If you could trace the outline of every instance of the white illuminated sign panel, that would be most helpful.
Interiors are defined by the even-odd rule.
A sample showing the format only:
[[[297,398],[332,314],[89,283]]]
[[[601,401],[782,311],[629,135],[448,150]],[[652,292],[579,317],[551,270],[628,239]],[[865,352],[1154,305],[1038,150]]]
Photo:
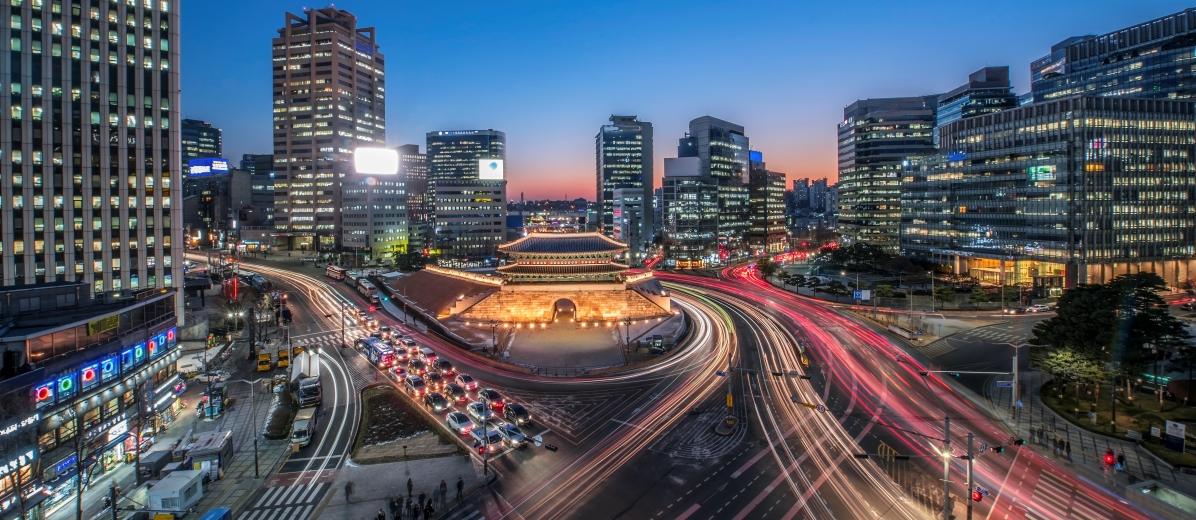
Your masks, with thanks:
[[[481,159],[479,162],[479,179],[484,180],[500,180],[504,179],[504,161],[501,159]]]
[[[392,175],[397,174],[399,166],[399,156],[397,150],[385,148],[369,148],[361,147],[354,150],[354,164],[357,174],[378,175]]]

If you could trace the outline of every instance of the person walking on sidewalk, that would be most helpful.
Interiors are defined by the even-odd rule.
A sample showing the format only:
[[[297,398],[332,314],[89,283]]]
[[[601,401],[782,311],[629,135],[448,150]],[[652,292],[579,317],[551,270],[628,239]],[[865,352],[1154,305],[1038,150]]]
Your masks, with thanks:
[[[1070,441],[1065,439],[1064,443],[1064,447],[1067,459],[1071,461],[1071,452]]]
[[[412,509],[413,500],[412,497],[408,496],[406,500],[405,507],[404,507],[399,508],[402,510],[404,514]]]
[[[431,519],[435,511],[433,507],[431,502],[429,501],[426,505],[424,509],[425,518]]]
[[[419,495],[418,504],[422,511],[422,509],[427,498],[425,492],[421,491],[421,494]]]
[[[443,478],[439,486],[441,500],[442,500],[441,506],[443,507],[447,502],[447,485]]]
[[[413,493],[413,482],[411,478],[409,478],[407,482],[408,498],[412,497]]]
[[[379,508],[377,515],[377,520],[387,520],[387,516],[383,509]]]
[[[411,508],[412,514],[412,520],[418,520],[420,513],[421,509],[417,503],[413,503]]]
[[[456,485],[457,490],[456,499],[461,501],[463,498],[463,491],[464,485],[463,478],[459,476],[458,481]]]
[[[350,501],[353,494],[353,481],[348,481],[345,486],[344,491],[345,489],[345,495],[346,503]]]

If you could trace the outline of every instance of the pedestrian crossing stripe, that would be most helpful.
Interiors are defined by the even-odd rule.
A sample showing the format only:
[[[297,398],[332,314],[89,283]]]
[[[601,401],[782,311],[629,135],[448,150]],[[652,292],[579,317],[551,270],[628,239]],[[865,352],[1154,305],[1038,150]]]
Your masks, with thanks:
[[[267,488],[260,499],[250,509],[267,508],[275,508],[287,505],[297,505],[313,503],[327,490],[328,483],[318,483],[314,485],[310,484]]]
[[[937,340],[919,349],[922,353],[928,357],[932,358],[937,357],[952,351],[956,350],[956,348],[947,342],[942,340]]]

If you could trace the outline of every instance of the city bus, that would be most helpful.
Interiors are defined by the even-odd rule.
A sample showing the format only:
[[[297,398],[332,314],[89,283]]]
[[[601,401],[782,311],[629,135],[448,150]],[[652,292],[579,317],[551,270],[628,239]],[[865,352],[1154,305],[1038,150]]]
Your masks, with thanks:
[[[326,276],[335,280],[342,281],[345,279],[346,273],[346,269],[341,268],[333,265],[328,265],[326,271]]]
[[[375,295],[377,292],[377,288],[369,281],[364,278],[359,278],[356,284],[356,288],[362,295],[368,299]]]
[[[346,271],[345,275],[344,282],[349,285],[354,285],[361,276],[361,273],[358,271]]]
[[[395,357],[393,348],[381,339],[372,337],[357,339],[356,343],[368,360],[375,365],[381,368],[386,368],[395,364]]]

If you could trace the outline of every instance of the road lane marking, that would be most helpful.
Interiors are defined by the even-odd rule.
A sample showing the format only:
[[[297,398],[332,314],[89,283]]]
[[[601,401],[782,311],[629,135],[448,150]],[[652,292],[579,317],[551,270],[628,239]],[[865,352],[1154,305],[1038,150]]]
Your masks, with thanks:
[[[693,504],[692,506],[676,518],[676,520],[684,520],[692,515],[700,508],[700,504]]]
[[[770,449],[764,449],[737,470],[731,474],[731,478],[736,478],[744,473],[748,469],[766,455],[771,452]],[[796,428],[792,427],[785,434],[776,441],[772,441],[771,445],[774,446],[782,439],[791,435],[795,432]]]

